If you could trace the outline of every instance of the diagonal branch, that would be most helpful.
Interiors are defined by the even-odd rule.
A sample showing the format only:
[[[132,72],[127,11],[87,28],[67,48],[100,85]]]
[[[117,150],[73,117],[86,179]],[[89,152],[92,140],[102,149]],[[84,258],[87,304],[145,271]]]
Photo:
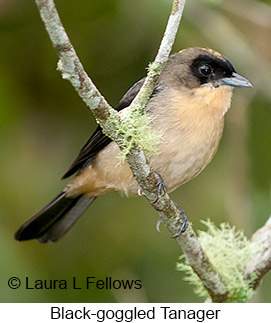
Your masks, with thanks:
[[[258,243],[262,246],[262,250],[252,259],[250,261],[245,268],[244,277],[249,280],[254,276],[255,274],[257,278],[252,282],[252,286],[254,290],[259,286],[263,277],[271,268],[271,216],[267,221],[264,226],[257,230],[253,235],[251,241]]]
[[[121,117],[105,100],[86,73],[65,31],[58,14],[53,0],[35,0],[40,12],[40,14],[53,45],[59,56],[58,70],[62,73],[62,77],[70,81],[79,95],[93,113],[97,121],[102,127],[105,133],[119,144],[121,134],[116,134],[115,125],[121,122]],[[158,179],[156,174],[147,162],[144,152],[136,147],[134,147],[127,156],[127,160],[133,172],[145,195],[153,206],[159,213],[164,223],[174,237],[179,230],[180,224],[182,221],[182,214],[169,197],[167,193],[160,195],[157,199],[157,191]],[[225,300],[227,296],[227,290],[219,275],[214,269],[204,252],[197,239],[195,234],[190,225],[189,225],[186,231],[175,239],[182,248],[188,262],[199,276],[214,302],[221,302]],[[146,80],[141,90],[131,105],[130,109],[138,108],[143,109],[151,94],[170,53],[181,18],[183,10],[185,4],[185,0],[174,0],[172,10],[164,36],[157,56],[155,60],[150,66]]]
[[[179,26],[182,16],[186,0],[174,0],[173,3],[171,14],[168,21],[166,29],[157,54],[155,59],[153,63],[149,67],[149,71],[146,78],[144,83],[139,92],[133,101],[131,105],[132,109],[138,105],[139,105],[142,110],[146,104],[157,82],[163,68],[169,57]]]

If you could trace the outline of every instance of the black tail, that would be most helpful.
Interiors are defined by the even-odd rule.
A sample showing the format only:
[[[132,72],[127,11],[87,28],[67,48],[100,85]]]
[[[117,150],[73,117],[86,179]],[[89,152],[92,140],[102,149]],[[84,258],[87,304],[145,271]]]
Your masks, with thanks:
[[[60,239],[74,224],[78,220],[80,216],[93,201],[94,201],[95,197],[91,198],[84,198],[82,195],[74,198],[69,198],[65,197],[65,192],[62,192],[38,213],[23,224],[15,234],[15,239],[20,241],[34,239],[38,239],[41,243],[54,242]]]

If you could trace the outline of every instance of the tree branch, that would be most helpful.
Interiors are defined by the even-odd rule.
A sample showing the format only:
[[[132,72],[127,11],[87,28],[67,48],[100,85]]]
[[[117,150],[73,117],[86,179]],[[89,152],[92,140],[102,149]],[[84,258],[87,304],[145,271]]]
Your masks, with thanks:
[[[53,45],[59,56],[58,70],[62,73],[62,77],[70,81],[79,95],[91,110],[97,121],[102,127],[105,133],[119,144],[121,135],[116,133],[115,128],[116,124],[121,123],[121,115],[110,106],[99,92],[84,70],[82,65],[65,31],[58,14],[53,0],[35,0],[40,12],[41,17],[44,23]],[[178,232],[183,215],[166,193],[157,197],[157,191],[158,179],[156,174],[147,162],[144,152],[136,147],[134,147],[127,156],[127,160],[134,174],[144,193],[153,206],[159,213],[165,225],[174,236]],[[187,261],[198,275],[214,302],[221,302],[226,300],[227,296],[227,290],[219,275],[214,269],[204,252],[197,239],[195,234],[189,224],[187,230],[176,238],[184,253]],[[148,74],[143,87],[130,106],[131,110],[138,108],[143,109],[151,94],[170,53],[181,18],[183,10],[185,4],[185,0],[174,0],[172,10],[164,36],[155,61],[150,66]]]
[[[267,221],[264,226],[257,230],[252,236],[251,241],[259,244],[263,247],[261,251],[246,265],[244,275],[245,279],[249,280],[255,275],[258,277],[252,282],[252,286],[254,290],[259,286],[263,277],[271,268],[271,216]]]
[[[133,109],[139,105],[142,110],[147,102],[156,84],[164,66],[167,61],[174,43],[175,39],[179,26],[182,16],[186,0],[174,0],[173,3],[171,14],[169,18],[165,32],[159,48],[158,52],[154,61],[149,67],[149,71],[142,87],[130,106]]]

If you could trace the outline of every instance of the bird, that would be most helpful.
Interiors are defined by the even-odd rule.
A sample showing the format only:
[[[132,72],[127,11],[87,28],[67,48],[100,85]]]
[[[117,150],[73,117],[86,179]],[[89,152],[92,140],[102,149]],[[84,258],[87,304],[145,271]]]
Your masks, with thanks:
[[[216,152],[223,132],[225,114],[230,109],[233,87],[253,87],[249,80],[238,74],[229,60],[218,52],[209,48],[191,47],[170,55],[168,60],[145,107],[145,112],[152,117],[151,128],[158,131],[162,137],[157,146],[157,152],[149,157],[149,164],[161,177],[167,192],[170,193],[196,176],[209,164]],[[15,239],[21,241],[35,239],[42,243],[56,242],[67,233],[83,213],[97,197],[113,191],[119,191],[128,196],[137,194],[139,185],[132,173],[127,161],[119,162],[120,149],[116,143],[103,133],[102,129],[99,125],[81,150],[76,158],[62,178],[67,178],[75,174],[73,178],[57,196],[39,212],[23,224],[15,234]],[[126,93],[115,108],[118,111],[125,111],[139,91],[144,82],[144,78],[132,86]]]

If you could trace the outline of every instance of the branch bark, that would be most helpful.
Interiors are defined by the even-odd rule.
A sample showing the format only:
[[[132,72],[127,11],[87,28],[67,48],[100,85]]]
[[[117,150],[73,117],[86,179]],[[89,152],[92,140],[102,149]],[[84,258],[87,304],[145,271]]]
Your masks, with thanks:
[[[253,281],[252,286],[254,290],[258,287],[261,282],[263,277],[271,268],[271,216],[267,221],[264,226],[257,230],[252,236],[251,241],[258,243],[263,247],[261,251],[252,259],[250,261],[246,266],[244,273],[244,277],[249,280],[256,274],[257,278]]]
[[[115,125],[110,117],[114,115],[115,122],[121,122],[121,117],[105,100],[86,73],[65,31],[58,14],[53,0],[35,0],[40,12],[40,14],[53,45],[59,56],[58,70],[62,73],[62,77],[70,81],[77,92],[93,113],[97,121],[102,127],[105,133],[111,137],[118,145],[120,139],[115,130]],[[165,225],[173,236],[178,232],[182,218],[182,214],[169,197],[167,193],[160,195],[157,200],[157,189],[158,181],[156,173],[152,170],[146,159],[144,152],[135,146],[130,152],[127,158],[134,175],[142,189],[145,195],[153,206],[159,213]],[[197,239],[195,234],[189,224],[187,230],[176,238],[184,253],[187,261],[198,275],[214,302],[222,302],[226,300],[227,296],[227,290],[219,275],[215,270],[207,257]],[[151,94],[164,65],[166,62],[170,53],[181,18],[183,10],[185,4],[185,0],[174,0],[172,10],[166,30],[155,61],[151,65],[145,82],[141,90],[129,108],[133,109],[139,105],[141,110],[147,102]]]

